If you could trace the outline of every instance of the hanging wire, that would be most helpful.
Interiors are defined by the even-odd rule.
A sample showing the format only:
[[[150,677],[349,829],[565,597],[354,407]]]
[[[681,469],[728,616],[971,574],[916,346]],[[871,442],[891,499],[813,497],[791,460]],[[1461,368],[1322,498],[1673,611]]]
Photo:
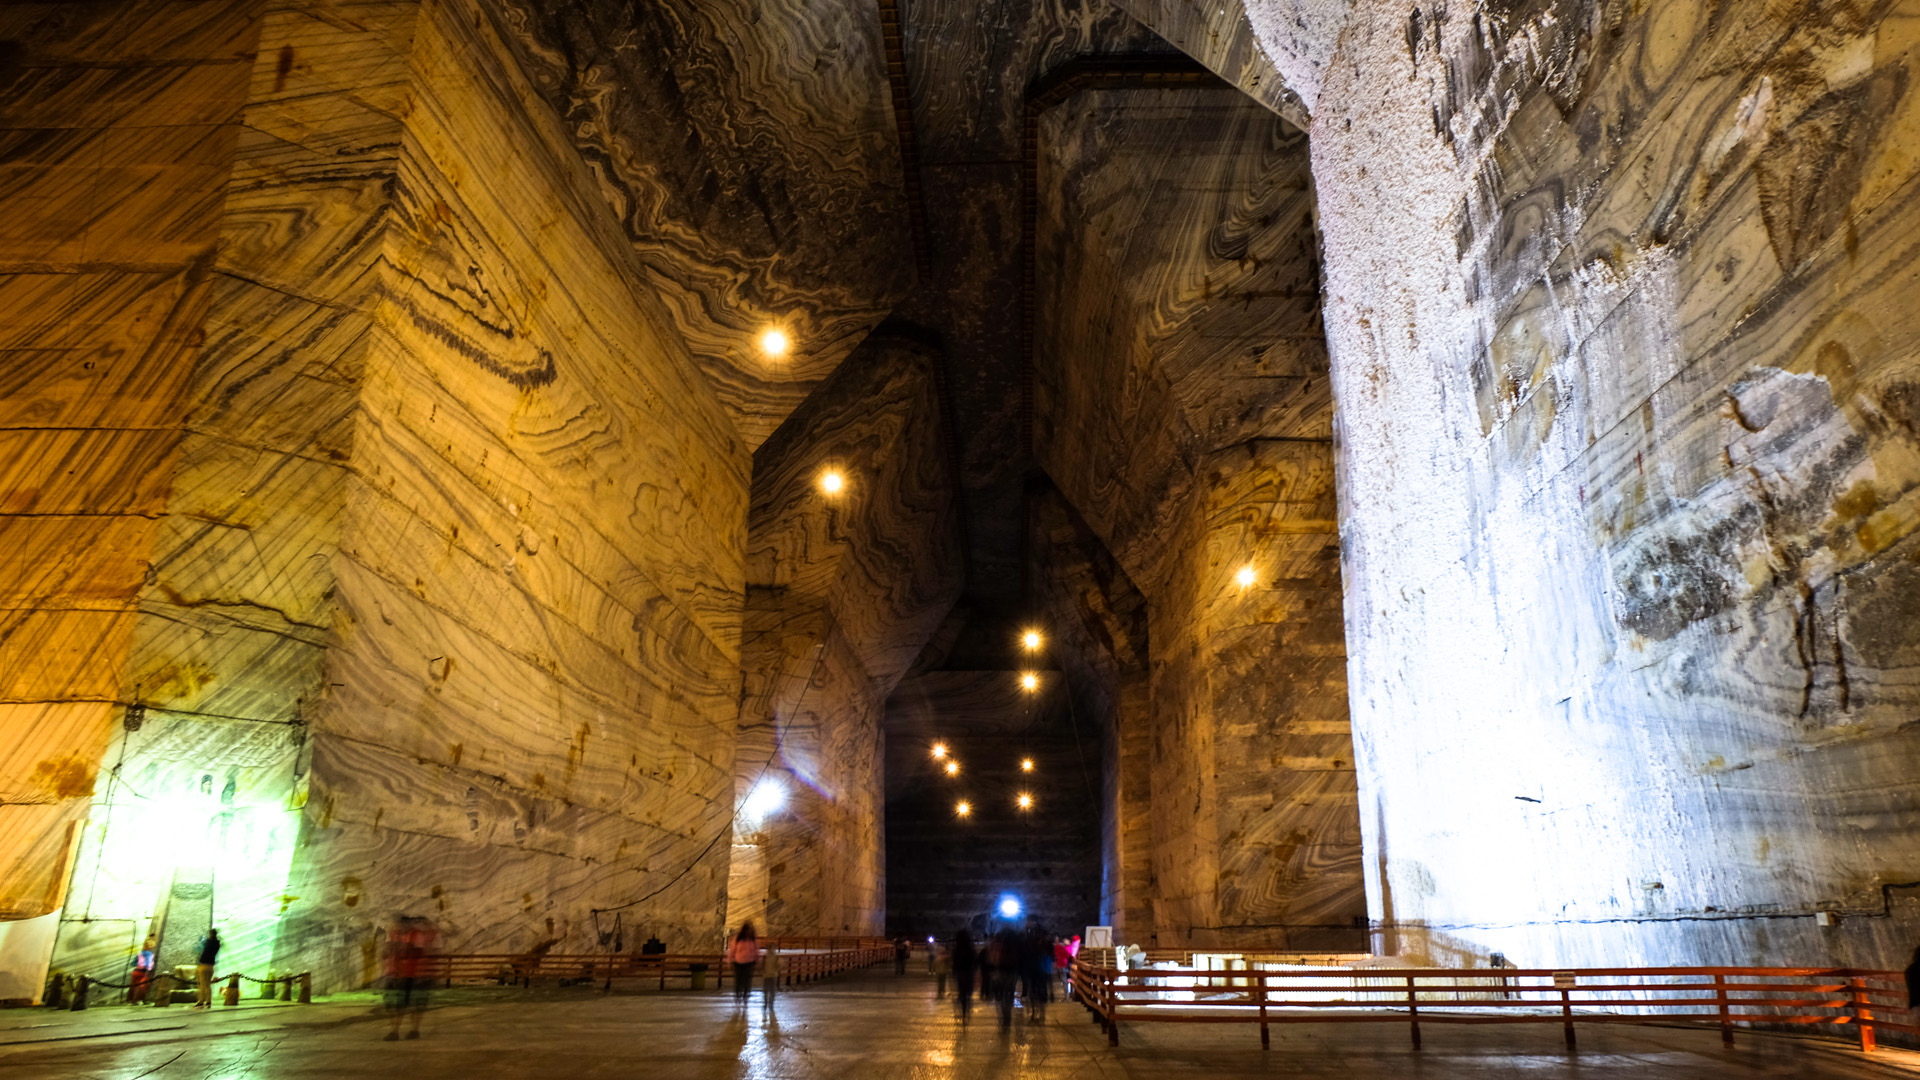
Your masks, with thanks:
[[[829,624],[815,648],[815,655],[800,693],[789,712],[785,724],[777,727],[773,746],[748,789],[752,791],[764,777],[779,754],[787,733],[797,716],[819,668],[828,641],[837,628],[837,615],[829,608]],[[596,941],[600,933],[599,918],[601,914],[621,911],[646,902],[668,890],[685,878],[713,849],[721,840],[733,832],[738,814],[737,809],[716,834],[689,863],[664,884],[639,898],[618,905],[589,909],[595,923]],[[777,703],[774,710],[777,718]]]

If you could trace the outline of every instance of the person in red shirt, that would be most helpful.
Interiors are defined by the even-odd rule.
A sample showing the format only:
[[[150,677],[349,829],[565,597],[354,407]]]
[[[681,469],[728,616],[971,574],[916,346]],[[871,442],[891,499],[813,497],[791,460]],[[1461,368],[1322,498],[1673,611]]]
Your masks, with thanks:
[[[388,1010],[392,1020],[392,1028],[385,1038],[389,1041],[398,1040],[403,1017],[411,1016],[411,1026],[406,1038],[419,1039],[422,1020],[428,1003],[428,990],[432,983],[431,958],[437,951],[438,930],[430,920],[414,916],[400,916],[390,928],[383,960]]]

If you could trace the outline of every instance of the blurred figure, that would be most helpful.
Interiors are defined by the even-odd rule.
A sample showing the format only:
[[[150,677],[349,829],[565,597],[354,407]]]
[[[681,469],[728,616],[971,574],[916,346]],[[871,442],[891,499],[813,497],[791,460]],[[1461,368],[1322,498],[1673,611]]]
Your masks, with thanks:
[[[152,936],[148,936],[133,960],[128,997],[129,1003],[135,1005],[144,1004],[152,983],[156,961],[155,951],[156,939]]]
[[[1920,947],[1916,947],[1912,960],[1904,973],[1909,996],[1909,1010],[1920,1010]]]
[[[1055,939],[1053,950],[1054,970],[1060,980],[1062,987],[1063,1000],[1069,1000],[1072,996],[1072,968],[1073,956],[1066,939]]]
[[[736,1009],[744,1009],[750,997],[754,969],[761,955],[756,932],[750,920],[742,923],[727,951],[727,958],[733,968]]]
[[[945,998],[952,961],[950,946],[933,943],[929,944],[929,956],[930,968],[936,976],[937,984],[936,998]]]
[[[977,955],[970,933],[962,927],[955,936],[951,952],[951,963],[956,986],[956,1003],[963,1024],[969,1019],[977,970]]]
[[[411,1017],[411,1026],[405,1038],[418,1039],[432,981],[431,958],[438,949],[438,928],[427,918],[403,915],[398,917],[389,929],[383,960],[386,989],[386,1004],[393,1025],[385,1037],[387,1041],[398,1041],[403,1018]]]
[[[896,975],[906,975],[906,968],[911,949],[911,941],[903,934],[896,938],[894,945]]]
[[[776,995],[782,973],[782,961],[778,950],[771,942],[763,951],[760,962],[762,981],[763,1013],[773,1014]]]
[[[1037,921],[1031,921],[1028,926],[1021,952],[1021,995],[1026,1018],[1031,1023],[1043,1023],[1050,995],[1052,955],[1048,934]]]
[[[217,929],[210,928],[201,945],[197,965],[195,1009],[210,1009],[212,1004],[212,983],[214,968],[222,944]]]
[[[1021,936],[1015,929],[1007,928],[994,935],[989,946],[988,957],[992,971],[993,991],[1002,1030],[1011,1028],[1016,993],[1023,969]]]

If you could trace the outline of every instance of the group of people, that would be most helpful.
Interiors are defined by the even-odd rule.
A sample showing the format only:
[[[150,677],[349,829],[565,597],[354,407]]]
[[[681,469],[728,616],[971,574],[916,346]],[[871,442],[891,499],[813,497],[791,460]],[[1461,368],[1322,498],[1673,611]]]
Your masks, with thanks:
[[[1047,1003],[1053,998],[1055,978],[1062,980],[1064,990],[1070,992],[1071,965],[1079,950],[1080,938],[1055,938],[1037,923],[1030,923],[1024,931],[1009,927],[987,936],[977,945],[968,931],[962,928],[935,959],[936,972],[940,974],[939,993],[944,994],[947,971],[951,972],[956,988],[956,1009],[963,1023],[969,1020],[976,989],[980,999],[995,1002],[1002,1028],[1010,1027],[1017,998],[1029,1023],[1044,1023]]]
[[[147,1003],[150,994],[154,994],[157,980],[157,938],[149,934],[135,955],[130,972],[128,1002],[137,1005]],[[212,985],[215,967],[222,944],[218,929],[210,928],[200,944],[197,956],[195,1009],[205,1010],[212,1008]]]
[[[729,944],[726,955],[732,967],[734,983],[734,997],[736,1009],[745,1009],[751,996],[752,982],[757,969],[762,981],[762,1000],[763,1012],[772,1013],[781,976],[781,958],[777,948],[770,944],[763,948],[758,942],[756,930],[750,920],[742,924]]]

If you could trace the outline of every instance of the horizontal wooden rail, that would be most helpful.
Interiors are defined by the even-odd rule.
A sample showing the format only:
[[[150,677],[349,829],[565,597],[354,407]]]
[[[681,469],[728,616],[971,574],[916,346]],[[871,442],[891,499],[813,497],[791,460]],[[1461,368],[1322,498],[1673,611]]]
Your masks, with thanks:
[[[1119,1022],[1256,1023],[1264,1046],[1270,1045],[1269,1026],[1284,1023],[1407,1023],[1417,1049],[1421,1023],[1550,1023],[1563,1025],[1567,1046],[1574,1046],[1576,1023],[1699,1023],[1718,1027],[1729,1045],[1736,1025],[1828,1025],[1837,1033],[1851,1026],[1863,1051],[1873,1051],[1879,1028],[1920,1034],[1900,972],[1835,968],[1684,967],[1560,969],[1437,969],[1279,966],[1260,959],[1225,959],[1226,966],[1193,967],[1188,957],[1130,969],[1077,962],[1070,977],[1075,994],[1117,1045]]]
[[[419,975],[452,985],[456,982],[491,982],[501,985],[531,985],[536,982],[568,981],[597,982],[609,990],[615,981],[653,982],[664,991],[670,980],[691,985],[709,979],[716,990],[733,977],[733,965],[721,954],[442,954],[420,958]],[[892,943],[855,948],[810,948],[778,942],[783,985],[796,985],[880,962],[892,956]]]

